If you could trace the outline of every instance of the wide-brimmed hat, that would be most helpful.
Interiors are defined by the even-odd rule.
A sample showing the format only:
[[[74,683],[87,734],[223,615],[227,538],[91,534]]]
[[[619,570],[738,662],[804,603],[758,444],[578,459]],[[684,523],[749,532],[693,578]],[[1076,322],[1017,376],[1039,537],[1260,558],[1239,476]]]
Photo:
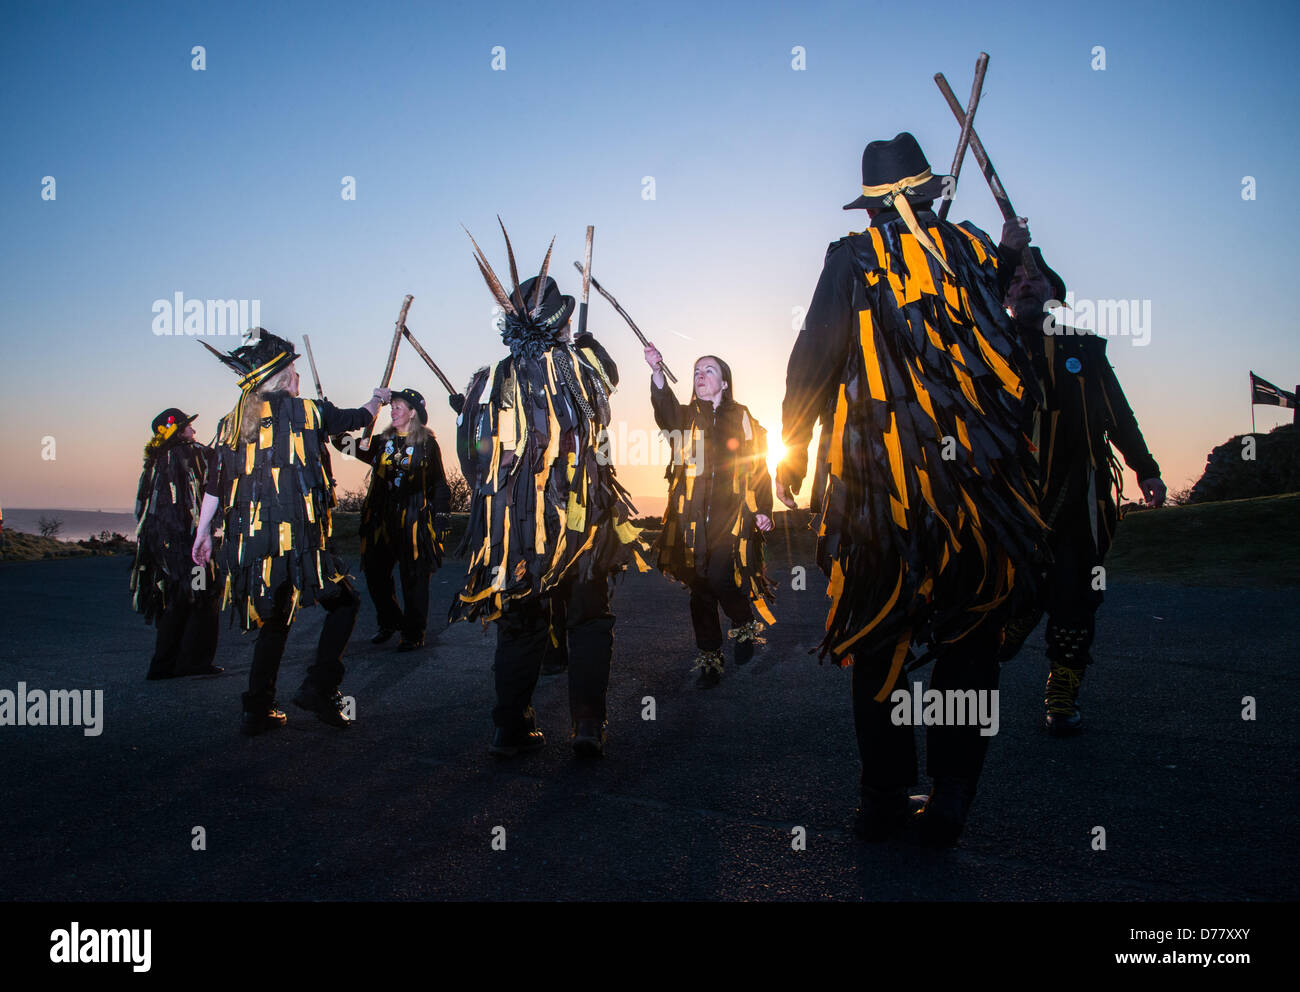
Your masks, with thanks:
[[[239,384],[244,389],[254,388],[289,365],[299,357],[290,342],[260,327],[247,331],[250,341],[225,354],[202,342],[220,361],[241,377]]]
[[[901,132],[891,140],[879,140],[868,143],[862,155],[862,195],[852,202],[844,205],[843,209],[885,208],[892,205],[894,196],[900,191],[912,204],[939,198],[946,176],[931,174],[928,160],[914,136],[908,132]],[[904,187],[894,189],[902,180],[914,180]]]
[[[506,291],[481,249],[470,234],[477,265],[495,299],[503,311],[502,338],[515,358],[533,360],[546,351],[562,343],[561,334],[575,306],[575,298],[561,294],[555,281],[548,274],[554,239],[549,246],[538,275],[520,284],[513,250],[503,224],[498,216],[506,246],[512,285],[511,292]]]
[[[1043,258],[1041,249],[1036,246],[1031,246],[1030,250],[1035,260],[1036,265],[1039,271],[1047,280],[1051,287],[1054,300],[1062,303],[1065,299],[1067,291],[1066,286],[1061,276],[1047,265]]]
[[[417,414],[422,425],[427,425],[428,417],[425,398],[417,391],[409,387],[398,391],[393,391],[390,395],[390,402],[400,399],[407,403]]]
[[[568,321],[575,307],[575,297],[561,294],[555,279],[547,276],[540,305],[540,310],[530,317],[534,323],[546,328],[562,328]],[[524,281],[519,287],[519,293],[525,301],[530,300],[536,290],[537,278],[533,277]]]
[[[221,362],[240,376],[238,383],[241,391],[239,399],[219,429],[220,441],[233,449],[237,443],[245,405],[264,382],[293,363],[299,356],[290,342],[260,327],[248,331],[249,341],[225,355],[204,341],[200,342]]]
[[[196,419],[198,415],[187,415],[177,408],[168,408],[154,418],[151,425],[152,430],[156,433],[170,427],[174,433],[182,430]]]

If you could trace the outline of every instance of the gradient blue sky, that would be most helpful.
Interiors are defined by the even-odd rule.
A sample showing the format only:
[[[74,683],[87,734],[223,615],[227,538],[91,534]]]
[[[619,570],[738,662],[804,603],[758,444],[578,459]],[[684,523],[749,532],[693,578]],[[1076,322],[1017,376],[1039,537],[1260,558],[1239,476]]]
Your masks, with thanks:
[[[978,51],[992,55],[977,126],[1013,199],[1048,258],[1079,297],[1151,300],[1151,344],[1112,339],[1108,352],[1171,488],[1198,477],[1210,447],[1249,427],[1248,369],[1290,390],[1300,378],[1293,308],[1297,100],[1294,40],[1300,17],[1293,3],[890,4],[509,4],[445,9],[422,4],[10,4],[1,46],[4,152],[0,156],[0,338],[0,506],[129,508],[152,415],[172,404],[196,411],[204,440],[235,398],[234,379],[192,340],[152,334],[155,299],[259,298],[263,325],[296,341],[310,333],[327,394],[340,405],[360,404],[380,378],[401,296],[416,296],[408,324],[456,383],[503,353],[461,222],[505,270],[495,214],[503,216],[524,268],[535,268],[553,234],[561,288],[574,293],[585,225],[596,225],[595,271],[684,378],[698,354],[717,351],[734,366],[739,397],[776,436],[794,309],[807,307],[827,243],[866,224],[865,214],[840,210],[857,192],[862,145],[905,129],[917,134],[936,172],[947,172],[958,131],[930,76],[943,70],[964,102]],[[604,302],[594,299],[591,322],[624,373],[614,412],[629,428],[651,428],[647,373],[636,340]],[[425,392],[450,467],[452,419],[437,382],[406,348],[393,381]],[[1001,216],[970,161],[952,213],[999,235]],[[654,509],[663,493],[661,468],[625,466],[619,476]],[[1260,429],[1291,419],[1288,411],[1258,408]],[[206,71],[190,69],[192,46],[206,46]],[[357,200],[340,199],[341,177],[356,177]],[[57,179],[57,200],[40,199],[45,175]],[[490,69],[495,45],[506,47],[506,71]],[[807,70],[791,69],[793,46],[805,46]],[[56,460],[41,460],[44,436],[56,438]],[[1091,68],[1093,46],[1105,46],[1106,70]],[[1246,175],[1256,178],[1257,200],[1240,196]],[[642,199],[642,177],[655,177],[656,199]],[[341,473],[346,486],[360,484],[356,463]]]

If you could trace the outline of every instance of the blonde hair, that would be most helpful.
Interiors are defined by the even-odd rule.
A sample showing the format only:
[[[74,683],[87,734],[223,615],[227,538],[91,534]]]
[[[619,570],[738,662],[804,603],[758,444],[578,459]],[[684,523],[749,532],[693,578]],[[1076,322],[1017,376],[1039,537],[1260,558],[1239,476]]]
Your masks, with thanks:
[[[412,407],[412,415],[408,425],[406,436],[409,445],[414,446],[420,445],[426,437],[432,435],[427,426],[421,423],[417,412]],[[397,436],[397,428],[391,424],[379,435],[384,441]]]
[[[248,442],[257,439],[262,417],[261,406],[268,394],[289,389],[294,372],[292,363],[261,384],[244,405],[239,437],[241,441]]]

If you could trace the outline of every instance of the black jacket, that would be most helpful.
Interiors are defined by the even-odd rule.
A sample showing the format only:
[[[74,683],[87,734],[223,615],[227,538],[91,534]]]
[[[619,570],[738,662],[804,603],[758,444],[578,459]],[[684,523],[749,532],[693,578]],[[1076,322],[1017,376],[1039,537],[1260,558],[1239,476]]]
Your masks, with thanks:
[[[717,407],[694,398],[689,405],[680,405],[668,384],[658,388],[652,384],[651,397],[656,422],[661,430],[674,432],[673,459],[665,475],[669,482],[669,495],[660,545],[660,567],[681,580],[689,582],[688,572],[697,566],[703,571],[708,551],[723,548],[736,549],[742,539],[754,540],[756,514],[772,514],[772,486],[767,464],[766,432],[744,406],[729,399]]]
[[[1073,515],[1086,515],[1098,551],[1103,557],[1111,542],[1118,517],[1118,499],[1122,489],[1122,474],[1109,449],[1113,443],[1140,481],[1158,477],[1160,470],[1148,447],[1106,354],[1106,338],[1062,326],[1053,335],[1019,325],[1045,395],[1045,404],[1036,416],[1030,433],[1039,452],[1039,491],[1043,517],[1051,528],[1060,529],[1062,521]]]
[[[362,508],[359,532],[363,562],[372,549],[381,545],[388,546],[399,560],[413,562],[430,572],[441,564],[443,552],[434,515],[450,513],[450,497],[438,444],[432,433],[427,433],[419,445],[407,445],[405,436],[389,431],[371,440],[368,448],[360,452],[361,458],[372,466],[369,488]]]

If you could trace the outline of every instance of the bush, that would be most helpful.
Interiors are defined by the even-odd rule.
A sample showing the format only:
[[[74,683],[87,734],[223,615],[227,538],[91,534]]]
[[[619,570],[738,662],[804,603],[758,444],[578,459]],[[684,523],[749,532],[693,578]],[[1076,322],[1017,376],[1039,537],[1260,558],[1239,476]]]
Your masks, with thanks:
[[[360,513],[366,494],[364,488],[352,491],[342,491],[336,492],[337,510],[348,513]]]
[[[467,482],[459,472],[453,471],[446,479],[450,492],[450,510],[454,513],[462,513],[469,511],[472,492]]]

